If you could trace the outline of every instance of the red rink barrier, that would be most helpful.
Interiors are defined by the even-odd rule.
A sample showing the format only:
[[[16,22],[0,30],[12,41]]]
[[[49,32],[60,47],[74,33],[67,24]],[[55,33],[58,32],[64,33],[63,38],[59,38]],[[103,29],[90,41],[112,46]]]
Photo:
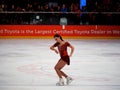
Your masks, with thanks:
[[[64,27],[66,28],[62,28],[62,26],[58,25],[0,25],[0,38],[53,38],[53,35],[57,33],[60,34],[65,37],[72,38],[120,38],[120,26],[107,26],[91,25],[82,25],[84,26],[78,25],[79,26],[75,25],[69,25]]]

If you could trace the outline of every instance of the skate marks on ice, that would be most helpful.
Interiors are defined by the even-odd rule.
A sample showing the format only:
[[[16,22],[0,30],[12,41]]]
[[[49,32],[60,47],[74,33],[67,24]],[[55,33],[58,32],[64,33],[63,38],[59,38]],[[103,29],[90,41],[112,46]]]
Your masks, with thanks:
[[[52,72],[54,71],[50,69],[52,68],[47,67],[47,63],[45,66],[45,62],[43,66],[43,64],[38,62],[38,63],[31,64],[18,67],[17,66],[17,70],[23,73],[30,74],[38,77],[43,76],[48,76],[52,78],[57,78],[56,74]],[[75,74],[71,74],[74,78],[75,80],[79,80],[77,79],[82,80],[83,80],[87,81],[85,80],[90,81],[110,81],[110,79],[106,77],[107,78],[102,78],[98,77],[99,78],[95,77],[90,76],[92,77],[88,76],[86,77],[84,76]],[[66,70],[65,68],[66,71],[71,72],[76,72],[76,70],[67,68]]]

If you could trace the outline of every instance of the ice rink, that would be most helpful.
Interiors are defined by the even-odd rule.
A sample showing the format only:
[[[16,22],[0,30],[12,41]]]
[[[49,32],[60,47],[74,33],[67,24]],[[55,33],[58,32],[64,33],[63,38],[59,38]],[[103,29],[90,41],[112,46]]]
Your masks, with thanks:
[[[63,70],[64,71],[71,76],[75,80],[68,86],[56,86],[56,82],[58,81],[58,78],[54,68],[55,65],[59,59],[59,55],[58,55],[49,49],[49,47],[55,43],[54,39],[4,39],[0,39],[0,90],[62,90],[113,90],[120,90],[120,40],[84,40],[80,39],[78,40],[74,39],[74,40],[70,39],[66,39],[66,41],[70,42],[75,48],[75,52],[71,58],[71,64],[70,66],[66,66]]]

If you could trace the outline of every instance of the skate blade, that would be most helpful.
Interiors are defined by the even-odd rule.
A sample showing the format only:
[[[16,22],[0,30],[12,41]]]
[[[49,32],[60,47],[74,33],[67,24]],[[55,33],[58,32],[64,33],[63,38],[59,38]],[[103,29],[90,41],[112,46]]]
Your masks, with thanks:
[[[56,83],[56,86],[64,86],[64,84]]]
[[[69,85],[73,80],[72,78],[68,83],[67,81],[67,85]]]

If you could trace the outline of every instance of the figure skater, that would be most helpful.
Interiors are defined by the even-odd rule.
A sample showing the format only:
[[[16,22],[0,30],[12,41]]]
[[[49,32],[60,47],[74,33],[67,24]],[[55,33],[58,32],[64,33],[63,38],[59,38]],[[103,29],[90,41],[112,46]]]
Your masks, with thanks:
[[[61,86],[65,85],[64,81],[62,77],[62,76],[66,78],[66,84],[68,85],[74,80],[66,74],[61,70],[65,65],[70,65],[70,58],[68,57],[71,57],[74,51],[74,47],[68,42],[64,41],[60,35],[59,34],[55,34],[54,37],[54,38],[56,42],[56,43],[49,48],[54,51],[56,52],[54,53],[60,54],[60,58],[61,57],[57,64],[55,66],[55,70],[59,78],[59,82],[55,84]],[[69,55],[68,56],[67,49],[67,48],[68,46],[71,50]],[[58,47],[58,50],[54,48],[57,47]]]

